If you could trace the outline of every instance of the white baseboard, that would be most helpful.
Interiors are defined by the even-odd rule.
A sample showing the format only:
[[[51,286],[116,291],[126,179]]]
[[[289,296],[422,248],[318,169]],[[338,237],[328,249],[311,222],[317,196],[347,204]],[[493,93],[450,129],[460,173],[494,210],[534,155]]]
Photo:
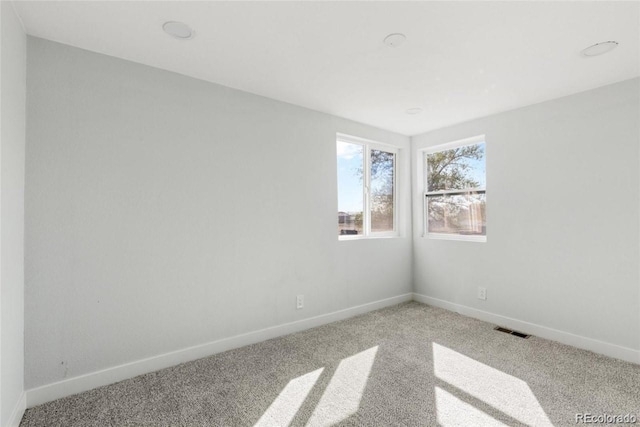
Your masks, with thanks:
[[[423,303],[441,308],[494,324],[572,346],[626,361],[640,364],[640,351],[625,347],[562,331],[532,323],[496,314],[484,311],[463,305],[416,293],[414,293],[414,300]]]
[[[26,406],[30,408],[47,402],[102,386],[110,384],[137,376],[208,356],[217,353],[330,323],[381,308],[413,300],[413,293],[405,294],[305,319],[271,327],[175,351],[90,373],[31,389],[26,391]]]
[[[11,415],[10,415],[7,427],[19,427],[21,421],[23,416],[26,409],[26,394],[27,393],[23,392],[20,397]]]

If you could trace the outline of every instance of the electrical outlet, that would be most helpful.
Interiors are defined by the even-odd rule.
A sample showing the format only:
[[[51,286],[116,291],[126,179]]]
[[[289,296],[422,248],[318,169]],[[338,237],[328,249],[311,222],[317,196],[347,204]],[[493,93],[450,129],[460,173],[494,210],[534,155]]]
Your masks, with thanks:
[[[296,302],[296,308],[298,309],[302,309],[304,306],[304,295],[297,295]]]
[[[478,291],[477,298],[481,300],[486,300],[486,288],[484,287],[478,287]]]

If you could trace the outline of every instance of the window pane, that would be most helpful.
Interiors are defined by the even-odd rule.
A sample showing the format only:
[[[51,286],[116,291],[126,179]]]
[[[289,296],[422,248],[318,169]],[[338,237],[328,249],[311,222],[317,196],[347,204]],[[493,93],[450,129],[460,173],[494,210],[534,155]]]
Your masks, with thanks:
[[[363,171],[364,149],[362,145],[348,143],[337,141],[337,148],[338,192],[338,235],[363,235],[363,213],[364,209],[363,190]]]
[[[484,193],[471,193],[462,195],[449,195],[427,196],[428,212],[428,233],[439,233],[465,235],[486,235],[486,198]]]
[[[377,232],[394,231],[394,189],[395,167],[395,154],[379,150],[371,149],[371,232]]]
[[[457,190],[473,188],[480,188],[484,189],[486,185],[485,152],[485,143],[459,147],[453,149],[432,153],[426,155],[427,171],[427,191]]]

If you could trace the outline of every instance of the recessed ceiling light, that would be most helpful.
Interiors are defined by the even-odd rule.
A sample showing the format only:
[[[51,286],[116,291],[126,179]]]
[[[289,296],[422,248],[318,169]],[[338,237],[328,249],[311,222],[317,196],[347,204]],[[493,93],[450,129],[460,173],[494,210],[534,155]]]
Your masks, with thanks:
[[[582,55],[589,57],[601,55],[610,51],[617,47],[619,43],[615,41],[607,41],[605,42],[597,43],[582,50]]]
[[[401,45],[406,39],[406,35],[399,33],[394,33],[386,36],[383,42],[388,46],[391,47],[397,47]]]
[[[163,24],[163,29],[166,33],[175,38],[185,40],[193,38],[194,33],[191,28],[187,25],[183,23],[174,21],[169,21]]]
[[[416,108],[411,108],[406,110],[406,114],[413,115],[419,114],[419,113],[423,112],[423,109],[419,107],[414,107]]]

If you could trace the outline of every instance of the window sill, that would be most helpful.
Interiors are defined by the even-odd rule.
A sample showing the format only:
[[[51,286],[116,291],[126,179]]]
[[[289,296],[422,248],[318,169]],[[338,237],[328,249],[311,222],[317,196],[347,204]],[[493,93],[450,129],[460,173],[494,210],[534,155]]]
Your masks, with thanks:
[[[460,241],[481,242],[487,242],[487,236],[469,235],[446,234],[442,233],[428,233],[422,237],[435,240],[447,240]]]
[[[368,236],[360,235],[345,235],[343,236],[339,235],[338,238],[339,241],[360,240],[366,240],[385,239],[389,239],[400,238],[401,236],[395,233],[391,234],[371,235]]]

